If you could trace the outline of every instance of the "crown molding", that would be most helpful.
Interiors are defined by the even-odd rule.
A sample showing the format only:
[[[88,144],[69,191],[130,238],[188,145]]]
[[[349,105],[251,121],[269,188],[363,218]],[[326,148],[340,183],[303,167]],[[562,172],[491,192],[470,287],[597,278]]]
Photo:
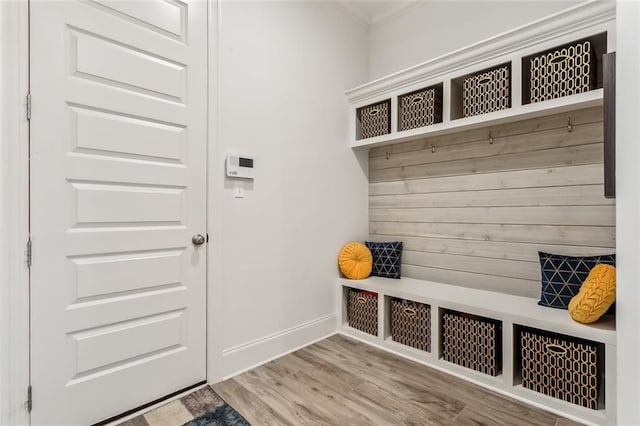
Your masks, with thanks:
[[[615,20],[616,12],[616,2],[610,1],[592,0],[508,31],[449,53],[351,89],[345,92],[350,103],[359,103],[385,95],[399,88],[418,84],[475,64],[493,59],[564,35],[600,24]]]

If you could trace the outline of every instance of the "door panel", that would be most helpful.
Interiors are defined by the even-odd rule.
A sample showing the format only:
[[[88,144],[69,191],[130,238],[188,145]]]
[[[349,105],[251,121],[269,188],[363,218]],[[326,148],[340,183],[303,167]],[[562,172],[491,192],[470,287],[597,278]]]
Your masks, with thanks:
[[[33,244],[33,264],[31,268],[33,424],[91,424],[121,413],[205,379],[205,311],[206,245],[192,246],[191,235],[206,232],[206,2],[159,1],[37,1],[31,3],[31,232]]]

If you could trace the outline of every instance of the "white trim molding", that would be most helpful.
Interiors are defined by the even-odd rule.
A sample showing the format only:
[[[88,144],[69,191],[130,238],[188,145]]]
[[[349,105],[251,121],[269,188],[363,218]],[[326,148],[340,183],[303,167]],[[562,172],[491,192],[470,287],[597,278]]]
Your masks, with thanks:
[[[224,350],[222,355],[223,359],[224,380],[261,365],[287,354],[326,338],[336,333],[338,313],[333,313],[253,341],[249,342]]]
[[[560,38],[564,35],[581,31],[615,20],[616,12],[616,3],[611,1],[592,0],[495,36],[403,70],[346,91],[348,101],[352,104],[363,104],[402,88],[421,84],[461,69],[473,66],[503,56]]]
[[[25,250],[28,237],[28,127],[25,102],[28,86],[28,2],[4,1],[0,3],[0,100],[0,114],[1,119],[0,132],[0,349],[0,424],[23,425],[29,424],[30,418],[25,405],[29,380],[29,287],[28,270],[25,260]]]
[[[620,349],[617,354],[617,377],[618,425],[640,425],[640,364],[638,360],[640,353],[640,285],[640,193],[637,188],[640,181],[640,146],[637,141],[640,128],[638,117],[640,109],[640,83],[638,77],[640,73],[640,3],[633,1],[619,1],[617,25],[618,37],[618,47],[616,57],[616,198],[617,296],[616,307],[618,345]]]

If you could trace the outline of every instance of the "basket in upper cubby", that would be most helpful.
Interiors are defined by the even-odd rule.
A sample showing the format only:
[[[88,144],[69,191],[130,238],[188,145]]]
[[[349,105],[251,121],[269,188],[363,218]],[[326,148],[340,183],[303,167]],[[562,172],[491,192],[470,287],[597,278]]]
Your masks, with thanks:
[[[382,101],[356,109],[356,121],[357,125],[356,134],[356,140],[364,139],[389,134],[391,131],[391,99]]]
[[[511,104],[511,68],[510,64],[505,64],[490,69],[484,70],[462,78],[462,113],[463,117],[469,117],[510,108]]]
[[[442,122],[442,84],[400,95],[398,98],[398,131],[403,131],[427,126]]]
[[[522,100],[523,104],[535,103],[591,91],[603,87],[603,56],[607,51],[607,33],[600,33],[586,38],[574,41],[526,56],[522,57]]]
[[[581,40],[529,58],[530,80],[530,102],[533,103],[589,91],[595,87],[595,56],[593,44],[590,40]]]

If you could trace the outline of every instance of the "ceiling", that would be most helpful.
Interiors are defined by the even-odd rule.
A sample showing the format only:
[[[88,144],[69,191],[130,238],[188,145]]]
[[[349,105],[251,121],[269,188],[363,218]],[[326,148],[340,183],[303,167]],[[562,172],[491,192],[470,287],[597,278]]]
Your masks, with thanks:
[[[420,0],[338,0],[353,13],[369,24],[377,22],[414,4]]]

